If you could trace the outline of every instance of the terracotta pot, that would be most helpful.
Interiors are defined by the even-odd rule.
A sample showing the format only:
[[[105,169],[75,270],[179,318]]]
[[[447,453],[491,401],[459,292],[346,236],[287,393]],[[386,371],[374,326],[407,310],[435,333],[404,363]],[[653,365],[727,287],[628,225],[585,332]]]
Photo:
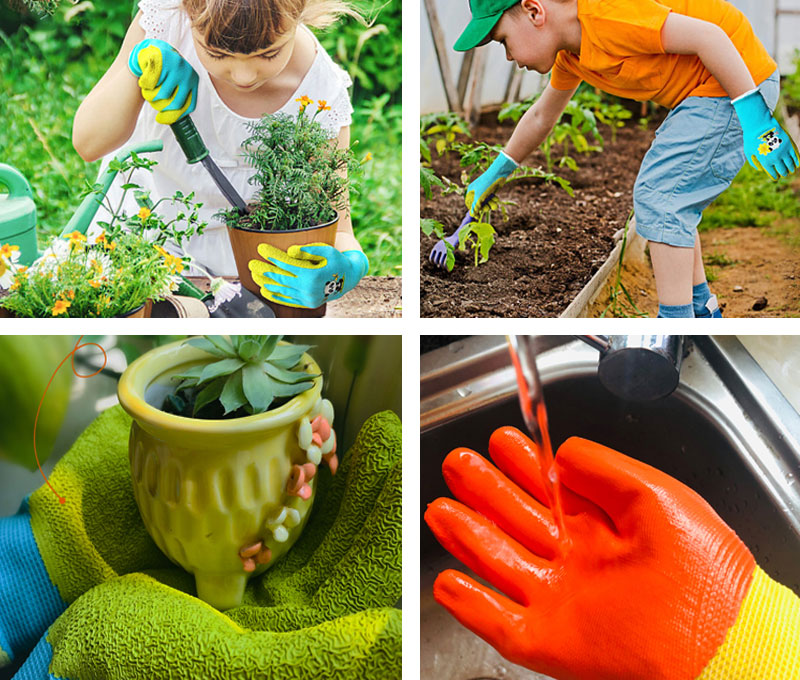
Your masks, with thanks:
[[[258,244],[267,243],[286,252],[290,246],[317,243],[323,243],[334,246],[339,217],[337,212],[335,219],[322,225],[292,231],[270,230],[270,231],[229,227],[228,232],[234,255],[241,284],[248,290],[261,298],[260,287],[254,282],[248,266],[249,260],[262,259],[257,250]],[[325,315],[326,304],[314,309],[291,307],[265,301],[273,310],[277,318],[320,317]]]
[[[195,577],[198,597],[221,610],[240,605],[247,580],[271,567],[300,536],[315,498],[316,475],[308,482],[312,494],[305,499],[288,491],[293,469],[310,461],[310,421],[321,413],[333,422],[332,405],[321,397],[322,376],[313,380],[313,386],[279,407],[257,415],[221,420],[194,419],[166,413],[160,409],[161,401],[176,387],[172,376],[210,360],[208,354],[181,341],[148,351],[128,367],[117,384],[120,404],[133,419],[129,442],[129,455],[134,494],[144,525],[162,552]],[[264,557],[247,569],[241,556],[244,549],[261,545]],[[309,372],[320,374],[319,366],[305,353],[302,360]]]

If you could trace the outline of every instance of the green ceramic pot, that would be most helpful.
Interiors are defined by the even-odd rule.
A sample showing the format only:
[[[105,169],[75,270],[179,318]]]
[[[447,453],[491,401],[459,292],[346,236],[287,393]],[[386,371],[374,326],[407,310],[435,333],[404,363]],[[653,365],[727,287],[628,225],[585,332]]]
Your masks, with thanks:
[[[309,421],[321,414],[331,423],[333,418],[331,403],[321,398],[322,377],[313,380],[313,387],[278,408],[257,415],[225,420],[200,420],[169,414],[158,408],[177,383],[170,378],[197,364],[216,360],[204,352],[181,341],[152,350],[133,362],[119,380],[118,393],[121,405],[134,419],[130,432],[129,451],[135,497],[145,526],[161,550],[174,562],[195,575],[198,597],[221,610],[240,605],[248,578],[269,568],[299,537],[313,502],[316,476],[307,481],[312,493],[306,500],[290,492],[292,472],[299,466],[319,463],[319,448],[308,444]],[[319,366],[306,353],[302,359],[310,373],[320,374]]]

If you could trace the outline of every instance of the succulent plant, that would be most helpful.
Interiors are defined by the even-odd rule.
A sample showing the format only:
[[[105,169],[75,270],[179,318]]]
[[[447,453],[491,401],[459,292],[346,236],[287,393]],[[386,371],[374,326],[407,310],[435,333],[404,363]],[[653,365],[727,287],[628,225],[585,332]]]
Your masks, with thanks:
[[[306,366],[301,363],[302,356],[311,346],[279,343],[283,335],[262,335],[222,336],[208,335],[201,338],[192,338],[185,343],[217,357],[217,361],[201,364],[173,377],[182,381],[176,393],[168,397],[164,409],[183,415],[197,417],[200,411],[218,401],[222,408],[222,415],[226,416],[242,409],[245,415],[265,412],[277,401],[284,401],[301,393],[313,386],[313,379],[319,375],[306,372]]]

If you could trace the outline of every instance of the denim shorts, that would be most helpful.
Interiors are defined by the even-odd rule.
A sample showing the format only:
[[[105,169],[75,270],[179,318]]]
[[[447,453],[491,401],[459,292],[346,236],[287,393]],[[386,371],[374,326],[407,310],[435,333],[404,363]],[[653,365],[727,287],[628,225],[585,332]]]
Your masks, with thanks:
[[[655,138],[644,158],[634,188],[634,207],[637,232],[648,240],[679,247],[693,247],[702,213],[730,184],[746,162],[739,119],[729,97],[688,97],[672,110],[657,130]],[[759,89],[770,111],[774,111],[779,95],[779,72],[775,72],[759,85]]]

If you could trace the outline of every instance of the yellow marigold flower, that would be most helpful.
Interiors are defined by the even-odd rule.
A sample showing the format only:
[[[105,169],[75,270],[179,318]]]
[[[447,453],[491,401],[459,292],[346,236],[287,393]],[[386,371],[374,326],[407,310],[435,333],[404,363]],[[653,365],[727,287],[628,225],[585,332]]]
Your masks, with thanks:
[[[67,235],[71,246],[74,247],[83,244],[87,240],[85,235],[77,231],[74,231]]]
[[[179,273],[183,270],[184,266],[183,260],[179,257],[167,254],[165,257],[165,262],[167,266],[171,273]]]
[[[362,162],[363,163],[365,163],[371,161],[373,157],[370,151],[365,156]]]
[[[55,316],[62,314],[65,314],[67,309],[71,306],[71,303],[65,300],[58,300],[55,304],[52,310],[52,315]]]
[[[109,251],[113,251],[116,247],[116,243],[114,242],[105,242],[104,240],[103,244],[105,248]]]
[[[90,286],[91,286],[96,289],[102,286],[103,285],[102,281],[96,280],[97,279],[93,279],[89,281]]]
[[[74,300],[75,295],[74,290],[71,289],[67,291],[64,294],[65,297],[71,299],[69,300]]]
[[[141,218],[140,219],[144,221],[148,219],[151,214],[151,210],[150,209],[146,207],[142,207],[137,215]]]
[[[318,100],[318,111],[322,111],[331,110],[331,107],[328,105],[326,100]]]
[[[7,243],[0,246],[0,256],[7,258],[10,258],[14,251],[18,251],[19,247],[15,245],[7,244]]]
[[[294,100],[301,103],[301,107],[303,109],[312,103],[314,101],[305,95],[301,97]]]
[[[154,244],[154,248],[164,257],[166,258],[171,255],[161,246],[157,244]]]

